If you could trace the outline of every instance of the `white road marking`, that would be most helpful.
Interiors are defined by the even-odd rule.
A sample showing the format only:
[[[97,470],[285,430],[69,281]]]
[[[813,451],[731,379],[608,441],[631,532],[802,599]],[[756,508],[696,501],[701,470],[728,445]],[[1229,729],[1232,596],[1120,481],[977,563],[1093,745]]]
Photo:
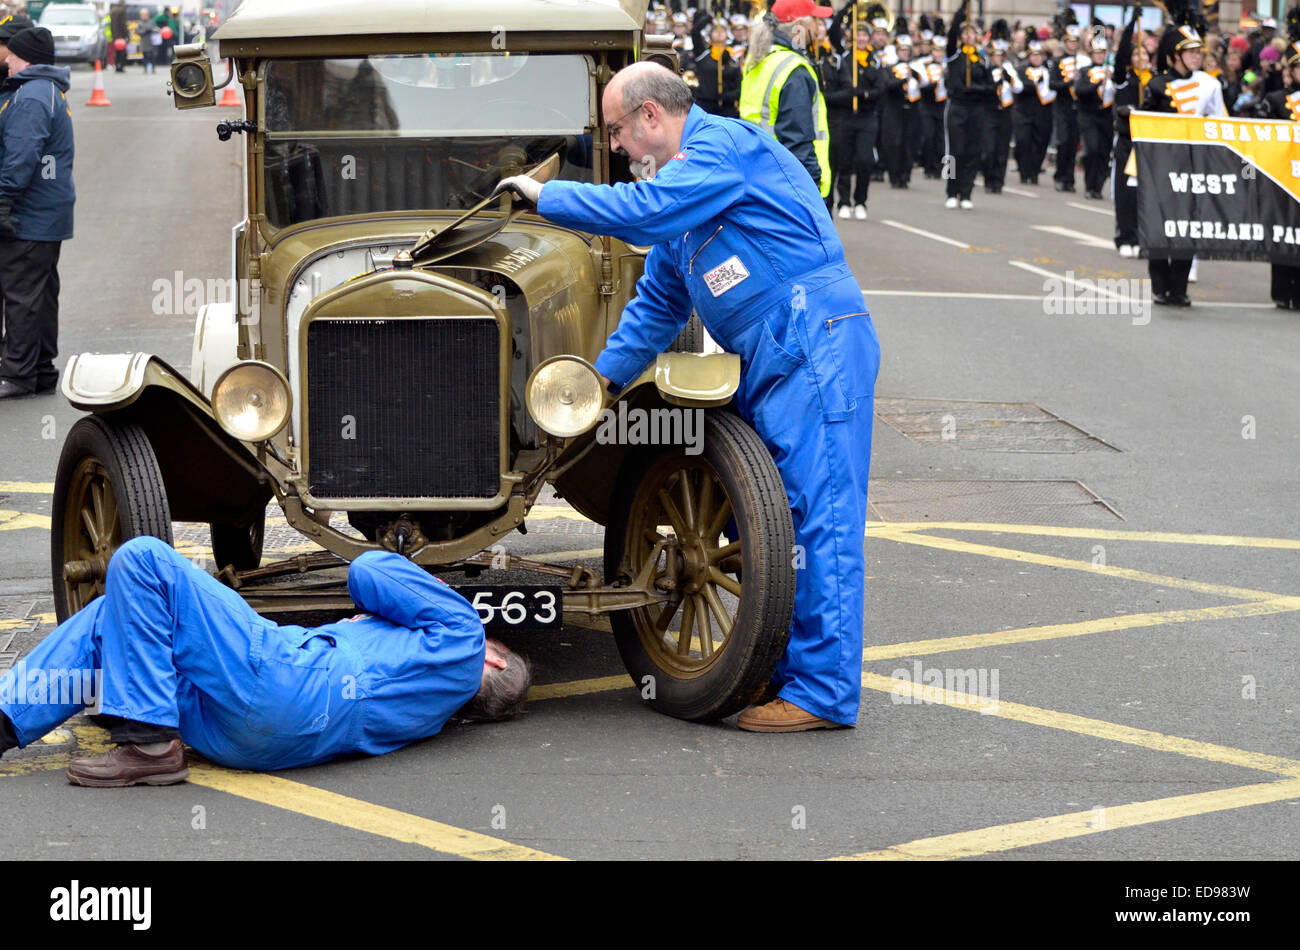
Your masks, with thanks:
[[[972,248],[969,244],[944,236],[889,219],[881,219],[883,224],[921,236],[966,250]]]
[[[1024,191],[1007,186],[1003,186],[1003,191],[1007,193],[1023,197],[1036,199],[1040,196],[1035,193]]]
[[[864,295],[875,296],[921,297],[938,298],[961,299],[1018,300],[1041,302],[1041,295],[964,292],[924,291],[894,290],[874,290],[866,288],[861,288]]]
[[[1097,207],[1077,202],[1066,202],[1068,206],[1081,210],[1110,217],[1114,216],[1113,210]]]
[[[1066,238],[1075,242],[1090,247],[1115,250],[1112,240],[1101,238],[1094,235],[1057,225],[1032,225],[1032,229]]]
[[[1251,302],[1226,302],[1205,301],[1193,303],[1195,307],[1205,310],[1212,310],[1217,308],[1240,309],[1274,309],[1274,304]],[[1072,278],[1046,270],[1025,262],[1012,260],[1009,264],[1037,275],[1061,281],[1072,285],[1080,283],[1080,280]],[[1099,282],[1088,280],[1086,286],[1088,291],[1107,296],[1119,296],[1105,289]]]

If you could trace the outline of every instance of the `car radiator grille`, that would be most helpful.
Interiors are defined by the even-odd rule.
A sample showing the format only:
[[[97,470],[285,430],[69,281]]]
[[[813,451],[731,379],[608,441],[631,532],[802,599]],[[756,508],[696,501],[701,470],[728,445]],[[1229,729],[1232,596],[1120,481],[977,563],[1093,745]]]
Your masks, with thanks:
[[[327,499],[425,497],[448,498],[492,498],[500,488],[499,330],[490,317],[392,320],[318,319],[309,323],[307,344],[308,476],[312,496]]]

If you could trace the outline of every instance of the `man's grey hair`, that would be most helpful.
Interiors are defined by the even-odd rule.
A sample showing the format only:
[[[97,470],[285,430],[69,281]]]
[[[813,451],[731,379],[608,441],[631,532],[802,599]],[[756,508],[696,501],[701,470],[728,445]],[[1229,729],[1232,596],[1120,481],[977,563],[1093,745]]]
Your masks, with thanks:
[[[652,68],[633,68],[625,78],[621,91],[625,109],[630,112],[647,100],[657,102],[668,116],[686,116],[694,102],[690,88],[682,78],[665,67],[656,66]]]
[[[506,654],[506,667],[502,669],[489,668],[481,686],[474,698],[456,713],[457,718],[472,722],[481,721],[496,721],[513,718],[520,712],[532,679],[532,665],[525,657],[512,651]]]

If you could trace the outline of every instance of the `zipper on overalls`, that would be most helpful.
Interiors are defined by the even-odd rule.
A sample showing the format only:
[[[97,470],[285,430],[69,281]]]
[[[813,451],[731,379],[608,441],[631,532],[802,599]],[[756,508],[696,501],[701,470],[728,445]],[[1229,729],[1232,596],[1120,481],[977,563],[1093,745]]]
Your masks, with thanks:
[[[690,260],[688,267],[688,276],[693,275],[693,265],[694,261],[698,256],[718,234],[722,229],[724,225],[719,225],[712,235],[700,246]]]
[[[841,320],[853,317],[865,315],[869,315],[869,312],[861,312],[841,316],[827,320],[826,324],[829,331],[833,323]]]

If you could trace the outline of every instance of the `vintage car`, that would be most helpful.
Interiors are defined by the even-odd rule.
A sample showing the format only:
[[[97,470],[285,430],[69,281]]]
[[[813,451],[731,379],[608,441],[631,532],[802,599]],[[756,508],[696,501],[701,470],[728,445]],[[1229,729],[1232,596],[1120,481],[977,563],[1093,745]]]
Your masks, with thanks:
[[[606,614],[627,670],[654,708],[689,720],[729,716],[760,696],[787,641],[794,599],[793,536],[788,500],[770,455],[752,429],[728,408],[741,371],[738,356],[717,352],[664,353],[616,397],[606,392],[592,366],[641,276],[646,248],[553,225],[496,188],[502,178],[521,173],[600,183],[633,180],[626,157],[610,153],[599,103],[613,72],[637,59],[673,56],[642,36],[646,0],[380,0],[361,9],[353,0],[246,0],[216,34],[217,58],[197,47],[178,47],[170,91],[178,109],[211,105],[226,82],[238,82],[247,107],[243,118],[220,122],[212,147],[245,148],[247,216],[233,228],[233,279],[241,291],[230,304],[208,304],[198,315],[189,376],[149,353],[76,355],[63,372],[62,393],[87,415],[68,434],[54,484],[52,563],[57,613],[63,619],[103,592],[108,558],[124,540],[143,534],[173,541],[172,521],[208,523],[218,575],[263,613],[347,608],[346,589],[325,576],[367,550],[392,549],[458,583],[534,572],[555,577],[554,587],[477,589],[472,600],[485,619],[529,628]],[[581,515],[605,527],[603,577],[582,565],[563,567],[510,555],[510,541],[548,484]],[[675,439],[597,438],[603,420],[635,410],[645,417],[694,414],[704,429],[699,452]],[[267,504],[321,551],[276,563],[261,563]],[[692,322],[675,348],[698,352],[702,330]]]

